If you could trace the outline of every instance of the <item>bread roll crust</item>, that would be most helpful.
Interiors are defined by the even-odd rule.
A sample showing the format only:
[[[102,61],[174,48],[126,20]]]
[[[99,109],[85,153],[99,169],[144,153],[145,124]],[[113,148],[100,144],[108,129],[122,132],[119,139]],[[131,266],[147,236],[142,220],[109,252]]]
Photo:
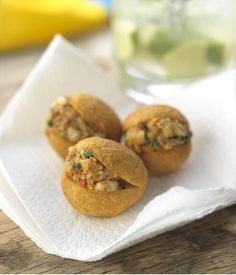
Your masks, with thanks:
[[[173,148],[169,149],[160,148],[154,149],[149,145],[141,145],[139,155],[143,161],[147,169],[150,176],[161,176],[169,173],[174,171],[187,160],[191,152],[191,139],[185,144],[174,146]],[[176,120],[184,124],[189,128],[189,123],[187,119],[181,112],[174,108],[166,105],[149,105],[141,108],[135,111],[128,116],[124,122],[123,127],[125,134],[129,129],[138,125],[141,123],[146,123],[150,121],[155,117],[158,121],[165,118],[169,118],[172,120]],[[125,142],[127,145],[129,143]]]
[[[147,122],[153,118],[155,117],[159,120],[166,117],[177,120],[189,126],[189,123],[186,117],[179,111],[175,108],[171,107],[167,105],[149,105],[140,108],[128,115],[124,122],[123,127],[123,129],[125,132],[130,128],[137,125],[141,122]]]
[[[78,93],[80,94],[75,94],[69,97],[68,96],[68,101],[80,115],[81,117],[95,132],[104,134],[106,138],[118,141],[120,141],[120,139],[122,132],[121,122],[116,114],[106,103],[99,99],[89,94],[83,93]]]
[[[68,176],[64,170],[62,174],[62,189],[67,199],[74,208],[80,212],[87,215],[99,217],[112,217],[120,214],[126,210],[138,201],[142,197],[147,186],[147,171],[139,157],[136,154],[126,147],[117,142],[110,140],[97,137],[93,137],[82,140],[75,146],[78,151],[85,149],[91,150],[93,156],[97,159],[106,167],[110,170],[115,172],[116,175],[125,180],[128,184],[125,189],[111,192],[90,190],[82,187],[71,179]]]
[[[55,134],[55,130],[54,132],[50,127],[48,127],[45,129],[45,133],[50,144],[57,153],[64,159],[65,159],[68,153],[68,151],[69,147],[74,145],[74,143],[70,141],[60,137],[59,135]]]
[[[188,143],[181,146],[177,146],[171,149],[172,150],[167,150],[160,148],[159,150],[155,151],[150,150],[148,146],[143,148],[143,150],[141,154],[141,157],[147,169],[150,176],[158,176],[156,177],[162,176],[175,171],[178,168],[186,161],[191,152],[191,142],[188,142]]]
[[[104,137],[118,141],[120,141],[122,130],[121,122],[115,112],[106,104],[99,99],[91,95],[84,93],[79,93],[66,97],[68,103],[77,111],[80,116],[88,125],[95,133],[102,134]],[[60,137],[52,127],[46,126],[45,133],[51,145],[58,154],[64,159],[65,159],[68,152],[68,148],[77,143],[69,141],[65,138]]]

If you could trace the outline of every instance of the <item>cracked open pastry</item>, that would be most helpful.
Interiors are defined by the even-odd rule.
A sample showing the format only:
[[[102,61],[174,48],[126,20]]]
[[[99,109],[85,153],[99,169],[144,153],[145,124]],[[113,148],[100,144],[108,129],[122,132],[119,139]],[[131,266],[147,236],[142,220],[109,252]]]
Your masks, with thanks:
[[[98,136],[119,141],[121,136],[121,124],[119,119],[113,110],[106,104],[97,98],[91,95],[83,93],[80,93],[69,96],[57,98],[52,104],[47,119],[46,134],[50,143],[58,154],[65,158],[68,152],[68,148],[84,138],[95,136]]]
[[[110,217],[115,216],[123,212],[137,202],[142,196],[146,188],[147,182],[147,172],[140,158],[131,150],[125,146],[117,142],[99,137],[90,137],[79,142],[74,146],[69,148],[69,153],[66,158],[65,167],[62,176],[62,188],[67,199],[74,208],[80,212],[87,215],[99,217]]]
[[[155,176],[160,176],[176,170],[188,157],[191,151],[191,138],[192,134],[189,125],[188,121],[181,112],[174,108],[164,105],[153,105],[149,106],[146,106],[137,110],[129,115],[124,122],[123,126],[125,134],[124,140],[126,145],[138,154],[142,159],[150,175]]]

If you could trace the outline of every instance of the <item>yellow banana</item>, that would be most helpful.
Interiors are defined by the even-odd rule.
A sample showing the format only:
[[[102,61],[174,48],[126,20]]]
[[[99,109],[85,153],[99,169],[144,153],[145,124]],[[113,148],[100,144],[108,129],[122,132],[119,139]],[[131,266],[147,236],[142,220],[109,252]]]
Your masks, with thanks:
[[[101,26],[106,22],[107,16],[105,9],[100,5],[84,0],[0,0],[0,51],[5,51],[48,41],[53,37],[55,33],[61,33],[65,35],[69,35],[77,33],[83,33],[97,28]]]

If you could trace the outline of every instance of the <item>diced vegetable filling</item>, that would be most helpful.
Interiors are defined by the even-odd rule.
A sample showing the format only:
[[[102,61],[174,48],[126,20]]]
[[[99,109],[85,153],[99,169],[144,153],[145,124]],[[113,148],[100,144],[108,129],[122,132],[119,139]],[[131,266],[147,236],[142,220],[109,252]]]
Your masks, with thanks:
[[[142,146],[149,145],[154,150],[158,150],[159,148],[163,148],[169,150],[176,146],[179,146],[187,143],[189,140],[192,134],[187,125],[179,121],[168,118],[163,118],[159,120],[157,118],[153,118],[153,119],[147,122],[142,122],[137,125],[132,127],[126,132],[125,141],[127,146],[131,148],[138,153],[141,153]]]
[[[65,167],[67,175],[75,182],[79,184],[83,188],[87,188],[91,190],[98,191],[102,191],[111,192],[120,190],[125,189],[126,185],[125,181],[116,175],[115,173],[108,169],[99,161],[94,157],[91,150],[85,149],[79,152],[75,148],[71,148],[69,153],[66,159],[66,163]]]
[[[103,135],[94,132],[80,116],[71,104],[69,104],[66,97],[61,97],[55,101],[52,105],[47,121],[48,126],[52,128],[59,136],[68,140],[72,142],[76,142],[82,139],[92,136],[101,136]]]

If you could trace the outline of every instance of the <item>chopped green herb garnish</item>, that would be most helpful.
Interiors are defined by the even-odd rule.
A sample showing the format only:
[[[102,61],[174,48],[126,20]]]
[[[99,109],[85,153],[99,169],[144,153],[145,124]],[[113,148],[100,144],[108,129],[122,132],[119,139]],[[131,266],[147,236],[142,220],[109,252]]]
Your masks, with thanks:
[[[92,155],[92,151],[88,149],[84,149],[82,152],[82,155],[85,157],[91,157]]]
[[[189,139],[189,136],[174,136],[167,139],[170,140],[168,141],[175,140],[176,139],[185,143],[187,143]]]
[[[154,150],[158,148],[158,142],[155,140],[153,140],[153,142],[152,140],[150,144],[152,149]]]
[[[180,139],[183,137],[176,135],[173,136],[169,137],[168,136],[167,140]]]
[[[179,140],[184,141],[182,142],[187,143],[189,139],[189,137],[187,136],[181,136],[183,137],[179,137]]]
[[[73,167],[73,169],[77,170],[81,170],[82,167],[80,163],[74,163],[72,167]]]
[[[50,120],[47,122],[48,126],[53,127],[54,125],[54,124],[53,120]]]
[[[145,128],[146,124],[145,122],[141,121],[138,123],[138,126],[141,128]]]

